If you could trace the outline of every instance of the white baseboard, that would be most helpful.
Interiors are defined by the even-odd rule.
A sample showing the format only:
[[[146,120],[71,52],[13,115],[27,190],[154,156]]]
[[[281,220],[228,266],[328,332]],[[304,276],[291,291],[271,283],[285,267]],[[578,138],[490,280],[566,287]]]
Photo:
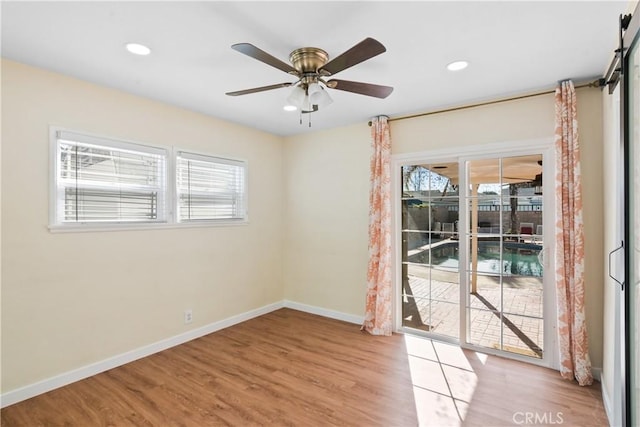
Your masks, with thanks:
[[[614,418],[615,418],[613,410],[612,402],[612,398],[607,392],[605,388],[605,384],[603,380],[601,374],[601,393],[604,407],[610,426],[613,426]]]
[[[5,407],[86,378],[167,349],[231,326],[282,308],[284,304],[280,301],[206,325],[131,351],[57,375],[53,377],[4,393],[0,397],[0,407]]]
[[[592,377],[593,375],[594,380],[599,381],[601,382],[602,372],[602,368],[591,367],[592,373]]]
[[[360,316],[327,309],[319,307],[296,302],[288,300],[284,300],[283,303],[284,307],[313,314],[319,315],[325,317],[352,323],[362,325],[364,321],[364,316]]]

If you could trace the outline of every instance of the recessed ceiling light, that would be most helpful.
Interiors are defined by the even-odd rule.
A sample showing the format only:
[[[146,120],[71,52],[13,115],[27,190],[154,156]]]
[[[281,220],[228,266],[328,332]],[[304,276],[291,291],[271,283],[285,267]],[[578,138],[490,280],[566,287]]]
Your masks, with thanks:
[[[467,61],[462,60],[460,61],[454,61],[447,65],[447,69],[450,71],[458,71],[466,68],[469,64]]]
[[[296,111],[297,109],[297,107],[293,105],[286,105],[282,108],[286,111]]]
[[[125,47],[130,53],[140,55],[148,55],[151,53],[151,49],[148,47],[144,45],[136,43],[127,43]]]

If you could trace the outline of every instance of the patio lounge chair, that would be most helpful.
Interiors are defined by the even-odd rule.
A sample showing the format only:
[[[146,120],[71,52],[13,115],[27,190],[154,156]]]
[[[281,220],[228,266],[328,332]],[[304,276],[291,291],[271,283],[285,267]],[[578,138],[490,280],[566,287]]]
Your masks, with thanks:
[[[519,240],[524,241],[524,237],[522,236],[526,235],[533,236],[534,232],[534,223],[524,222],[520,223],[519,235],[521,236]]]

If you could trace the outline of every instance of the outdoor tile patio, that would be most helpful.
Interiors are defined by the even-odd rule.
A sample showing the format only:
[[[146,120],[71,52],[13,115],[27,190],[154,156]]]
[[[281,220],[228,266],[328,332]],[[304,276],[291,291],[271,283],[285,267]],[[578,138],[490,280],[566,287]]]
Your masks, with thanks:
[[[543,334],[543,291],[541,278],[521,276],[502,277],[502,285],[496,276],[478,275],[477,293],[469,295],[470,318],[469,341],[473,344],[490,348],[503,350],[533,357],[541,357],[544,339]],[[403,325],[458,339],[460,318],[459,305],[459,276],[457,272],[437,270],[425,266],[409,265],[408,270],[408,281],[404,288]],[[500,318],[500,308],[504,313]]]

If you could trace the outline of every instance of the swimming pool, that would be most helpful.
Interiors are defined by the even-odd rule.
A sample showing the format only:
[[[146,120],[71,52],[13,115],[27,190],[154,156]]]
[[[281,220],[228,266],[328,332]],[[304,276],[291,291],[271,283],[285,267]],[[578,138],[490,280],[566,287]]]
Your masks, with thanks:
[[[484,274],[501,274],[506,276],[515,275],[541,277],[543,273],[543,268],[538,257],[543,246],[528,243],[502,242],[502,260],[500,260],[500,242],[492,241],[478,241],[478,259],[477,272]],[[459,269],[459,252],[458,243],[451,242],[439,245],[431,249],[424,250],[408,257],[408,261],[413,263],[437,265],[444,268]]]

